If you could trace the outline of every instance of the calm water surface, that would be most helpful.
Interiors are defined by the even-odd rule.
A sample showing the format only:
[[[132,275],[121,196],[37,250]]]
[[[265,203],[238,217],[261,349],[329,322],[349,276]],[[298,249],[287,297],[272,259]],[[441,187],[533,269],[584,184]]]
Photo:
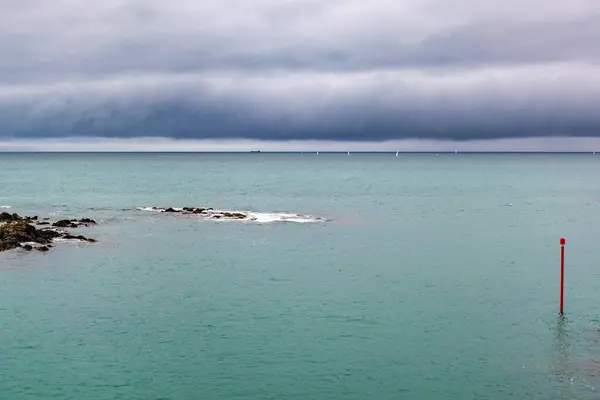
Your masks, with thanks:
[[[17,213],[56,217],[93,217],[101,224],[81,231],[100,240],[95,244],[62,243],[47,253],[13,251],[0,254],[0,317],[0,398],[16,399],[598,399],[600,387],[600,245],[600,159],[591,155],[433,155],[343,154],[0,154],[0,204]],[[135,207],[188,205],[261,212],[292,212],[325,217],[331,221],[312,223],[276,223],[218,222],[140,211]],[[566,320],[558,319],[559,237],[567,237]]]

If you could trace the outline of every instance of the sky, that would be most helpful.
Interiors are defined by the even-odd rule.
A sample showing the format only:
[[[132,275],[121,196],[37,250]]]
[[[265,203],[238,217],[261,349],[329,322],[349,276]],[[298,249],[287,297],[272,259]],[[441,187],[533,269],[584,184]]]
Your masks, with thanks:
[[[142,149],[175,150],[327,150],[501,150],[600,151],[600,2],[596,0],[329,0],[105,0],[91,3],[72,0],[0,0],[0,150]]]

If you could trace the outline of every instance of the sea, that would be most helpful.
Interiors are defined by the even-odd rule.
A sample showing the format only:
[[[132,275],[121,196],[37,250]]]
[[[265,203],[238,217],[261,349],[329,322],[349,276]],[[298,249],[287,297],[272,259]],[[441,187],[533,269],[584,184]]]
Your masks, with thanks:
[[[51,218],[94,218],[98,225],[78,228],[76,232],[98,239],[98,243],[59,242],[48,252],[13,250],[0,253],[0,399],[174,399],[599,399],[600,392],[600,155],[586,154],[350,153],[0,153],[0,211]],[[151,209],[188,206],[246,212],[254,217],[249,220],[214,220]],[[559,314],[561,237],[565,237],[564,314]]]

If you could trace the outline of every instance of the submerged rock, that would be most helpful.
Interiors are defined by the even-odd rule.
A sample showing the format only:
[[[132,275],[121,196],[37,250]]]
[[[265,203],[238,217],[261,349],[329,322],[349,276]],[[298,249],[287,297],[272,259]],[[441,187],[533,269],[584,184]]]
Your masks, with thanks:
[[[83,235],[74,236],[74,235],[67,234],[62,237],[63,239],[76,240],[91,242],[96,242],[96,240],[91,238],[84,237]]]

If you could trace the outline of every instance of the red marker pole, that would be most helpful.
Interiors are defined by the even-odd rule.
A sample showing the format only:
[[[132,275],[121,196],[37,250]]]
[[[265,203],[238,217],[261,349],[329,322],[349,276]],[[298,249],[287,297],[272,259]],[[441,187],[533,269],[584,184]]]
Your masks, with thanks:
[[[561,250],[561,267],[560,288],[560,314],[563,315],[564,295],[564,262],[565,246],[566,242],[565,238],[561,238],[560,240]]]

